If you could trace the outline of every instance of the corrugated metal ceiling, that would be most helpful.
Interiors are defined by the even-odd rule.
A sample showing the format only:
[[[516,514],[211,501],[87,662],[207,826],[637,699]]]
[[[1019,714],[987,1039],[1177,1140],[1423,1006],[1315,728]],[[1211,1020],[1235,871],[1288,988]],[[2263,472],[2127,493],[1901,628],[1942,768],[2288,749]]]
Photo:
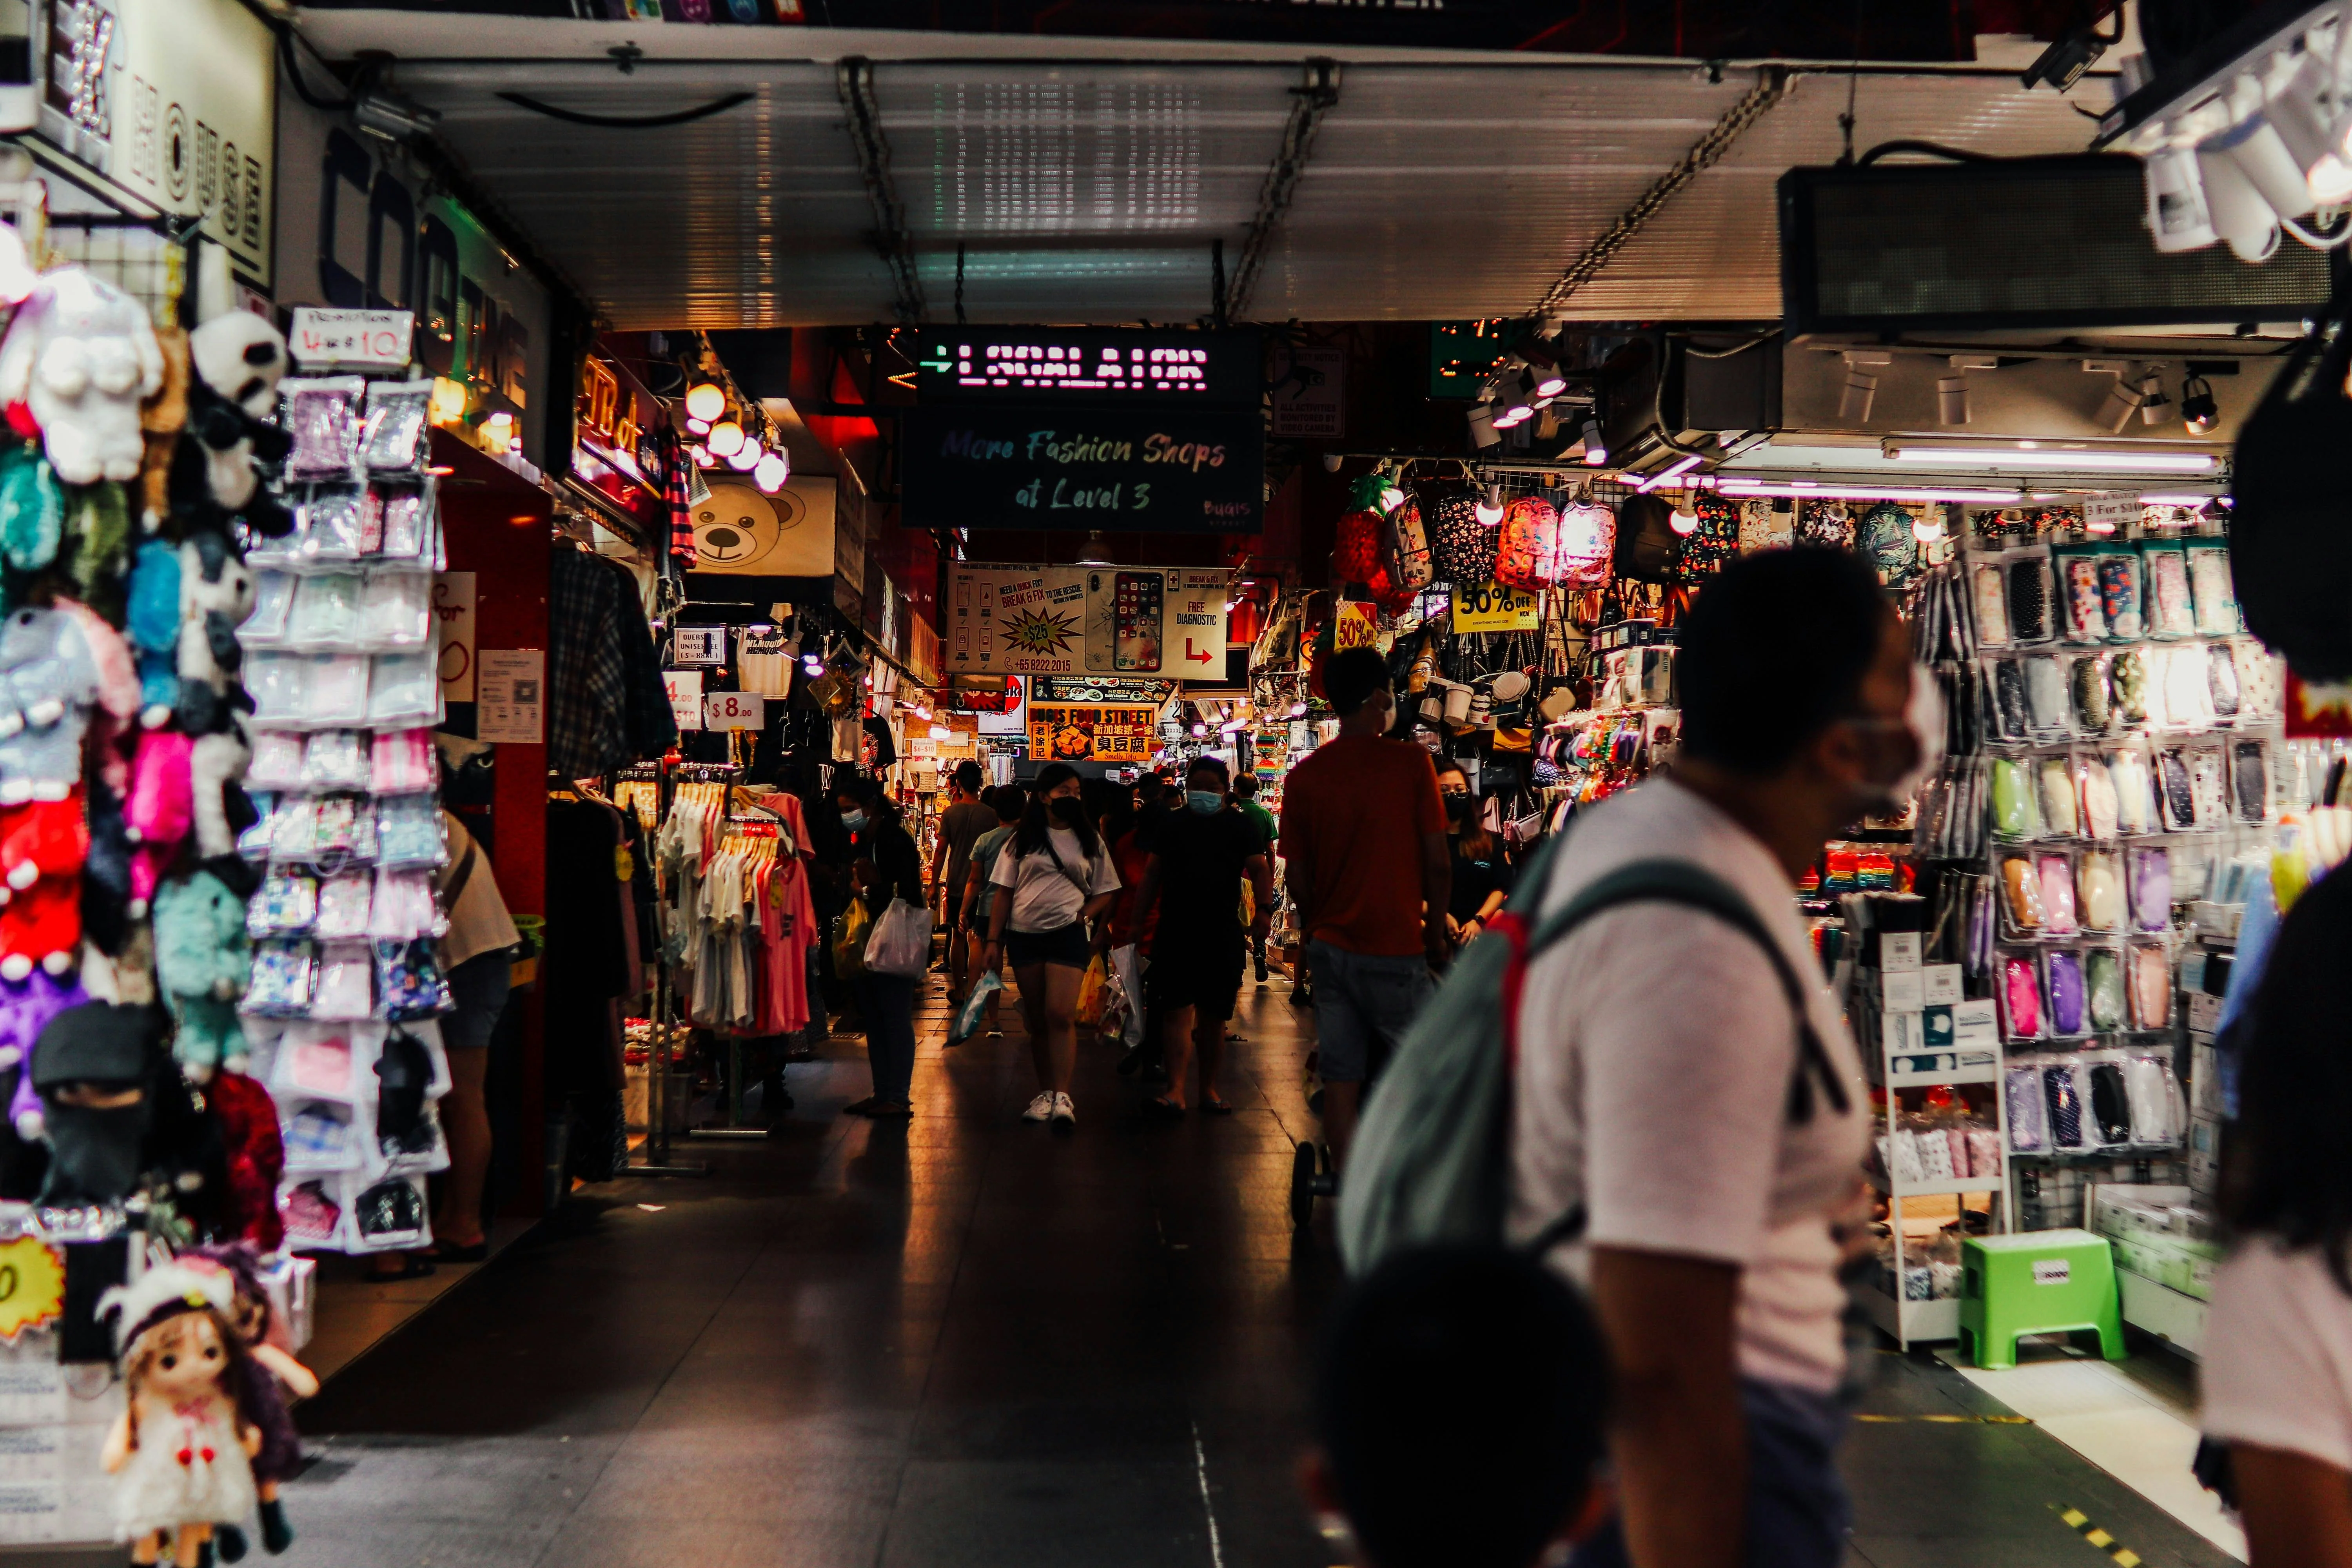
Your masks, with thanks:
[[[719,327],[887,321],[895,294],[830,64],[811,61],[667,62],[625,74],[578,60],[403,63],[398,89],[441,112],[443,139],[487,190],[619,327]],[[1232,266],[1251,224],[1302,74],[1282,63],[881,61],[873,68],[875,99],[929,315],[951,318],[958,243],[966,247],[965,307],[975,321],[1191,321],[1210,310],[1211,242],[1223,238]],[[1374,64],[1347,66],[1249,304],[1256,319],[1430,319],[1528,312],[1578,254],[1755,84],[1751,70],[1706,75],[1678,64]],[[1807,75],[1568,302],[1580,319],[1765,318],[1779,314],[1773,182],[1786,166],[1834,160],[1849,81],[1843,76]],[[2064,100],[2002,76],[1864,74],[1857,84],[1858,145],[1916,136],[1999,154],[2080,151],[2088,124]],[[663,114],[739,89],[755,94],[740,108],[679,128],[600,130],[553,121],[495,96],[518,90],[571,110],[610,115]]]

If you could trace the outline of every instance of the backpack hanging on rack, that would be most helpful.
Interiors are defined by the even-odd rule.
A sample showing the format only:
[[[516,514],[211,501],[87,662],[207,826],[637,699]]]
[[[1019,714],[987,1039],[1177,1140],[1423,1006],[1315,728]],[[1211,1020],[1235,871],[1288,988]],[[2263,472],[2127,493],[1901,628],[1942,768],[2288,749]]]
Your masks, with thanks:
[[[1617,519],[1608,507],[1587,500],[1575,503],[1560,510],[1558,541],[1558,584],[1570,588],[1598,587],[1607,583],[1613,556]]]
[[[1339,520],[1331,560],[1333,579],[1337,584],[1363,585],[1375,599],[1393,586],[1382,558],[1382,521],[1376,512],[1361,510],[1343,513]]]
[[[1672,528],[1670,505],[1661,497],[1646,492],[1628,496],[1621,504],[1617,514],[1613,565],[1617,576],[1656,584],[1670,580],[1675,573],[1681,540]]]
[[[1383,521],[1383,536],[1390,575],[1399,590],[1416,593],[1435,580],[1432,554],[1418,505],[1409,499],[1387,513]]]
[[[1494,580],[1498,531],[1478,522],[1475,498],[1468,489],[1455,489],[1433,500],[1428,513],[1429,544],[1435,578],[1458,586],[1475,586]]]
[[[1560,522],[1559,512],[1549,502],[1535,496],[1522,496],[1510,502],[1502,521],[1496,579],[1508,586],[1538,592],[1553,584],[1558,576]]]

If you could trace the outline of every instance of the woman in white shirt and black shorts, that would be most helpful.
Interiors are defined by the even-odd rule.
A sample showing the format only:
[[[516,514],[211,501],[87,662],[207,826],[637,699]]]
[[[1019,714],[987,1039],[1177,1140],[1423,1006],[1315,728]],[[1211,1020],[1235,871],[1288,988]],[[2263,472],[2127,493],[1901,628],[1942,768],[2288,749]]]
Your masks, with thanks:
[[[1087,820],[1078,797],[1081,776],[1066,763],[1056,763],[1041,769],[1032,798],[1013,836],[998,855],[992,883],[1003,891],[994,900],[981,970],[993,969],[1001,953],[1013,970],[1039,1086],[1023,1118],[1067,1129],[1076,1122],[1069,1089],[1075,1065],[1075,1010],[1081,978],[1098,942],[1088,938],[1087,919],[1106,915],[1120,885],[1108,846]]]
[[[2228,1445],[2235,1498],[2247,1532],[2252,1568],[2352,1568],[2352,872],[2340,869],[2304,892],[2278,929],[2243,1039],[2239,1116],[2226,1151],[2222,1207],[2232,1234],[2231,1250],[2215,1278],[2204,1344],[2202,1426],[2210,1441]]]

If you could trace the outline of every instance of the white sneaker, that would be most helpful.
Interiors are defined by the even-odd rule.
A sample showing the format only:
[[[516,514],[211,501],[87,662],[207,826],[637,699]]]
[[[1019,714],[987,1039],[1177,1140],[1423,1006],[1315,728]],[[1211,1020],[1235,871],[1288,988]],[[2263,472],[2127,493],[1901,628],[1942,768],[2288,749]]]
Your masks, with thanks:
[[[1073,1101],[1067,1093],[1057,1093],[1052,1095],[1051,1118],[1055,1123],[1074,1126],[1076,1119]]]
[[[1040,1092],[1032,1100],[1024,1110],[1022,1117],[1024,1121],[1038,1123],[1047,1121],[1055,1113],[1056,1107],[1056,1096],[1051,1092]]]

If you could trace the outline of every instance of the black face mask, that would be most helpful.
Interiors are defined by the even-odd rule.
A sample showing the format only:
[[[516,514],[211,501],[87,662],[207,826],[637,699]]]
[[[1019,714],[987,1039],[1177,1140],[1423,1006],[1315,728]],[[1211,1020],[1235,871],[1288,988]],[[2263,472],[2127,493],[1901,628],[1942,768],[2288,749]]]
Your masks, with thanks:
[[[142,1149],[152,1118],[149,1101],[110,1110],[58,1103],[53,1097],[44,1096],[44,1120],[53,1156],[39,1200],[44,1205],[117,1201],[134,1192],[142,1169]]]
[[[1469,814],[1472,803],[1471,797],[1465,793],[1454,792],[1444,792],[1443,795],[1444,809],[1449,819],[1458,822],[1465,819]]]
[[[1051,815],[1061,826],[1075,828],[1082,819],[1082,805],[1076,797],[1063,796],[1052,799],[1048,804]]]
[[[424,1152],[433,1146],[433,1124],[425,1118],[424,1107],[433,1076],[432,1059],[425,1045],[408,1031],[394,1029],[386,1040],[374,1069],[381,1081],[378,1101],[377,1133],[381,1148],[388,1155]]]

